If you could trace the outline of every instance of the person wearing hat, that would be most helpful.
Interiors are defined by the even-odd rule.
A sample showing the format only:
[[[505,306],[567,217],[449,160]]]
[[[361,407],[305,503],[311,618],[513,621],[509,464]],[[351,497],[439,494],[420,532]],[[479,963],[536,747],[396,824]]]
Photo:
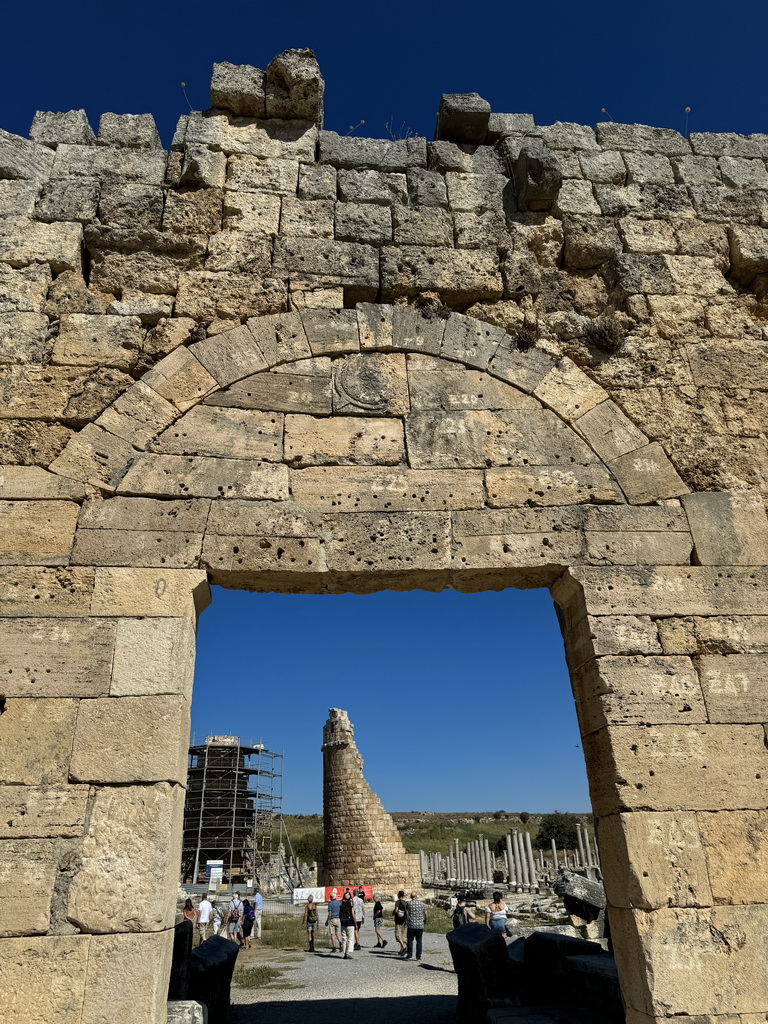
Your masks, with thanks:
[[[331,898],[328,903],[326,925],[329,929],[332,951],[337,949],[341,950],[341,940],[340,903],[337,890],[334,888],[331,892]]]

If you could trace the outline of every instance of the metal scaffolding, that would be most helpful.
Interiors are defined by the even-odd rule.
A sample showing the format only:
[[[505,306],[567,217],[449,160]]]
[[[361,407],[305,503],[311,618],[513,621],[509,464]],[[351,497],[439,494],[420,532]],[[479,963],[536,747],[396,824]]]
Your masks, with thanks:
[[[207,736],[204,744],[191,744],[189,751],[188,775],[182,851],[182,881],[195,884],[205,881],[207,860],[222,860],[224,879],[230,884],[246,883],[252,878],[264,886],[275,873],[282,874],[282,862],[287,860],[280,852],[286,848],[282,818],[282,777],[283,753],[268,750],[261,742],[246,744],[233,736]]]

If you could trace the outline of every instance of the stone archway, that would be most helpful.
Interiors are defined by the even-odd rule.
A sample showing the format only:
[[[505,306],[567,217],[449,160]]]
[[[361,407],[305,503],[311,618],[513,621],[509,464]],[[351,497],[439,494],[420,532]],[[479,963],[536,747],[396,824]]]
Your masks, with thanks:
[[[623,989],[632,1018],[756,1011],[764,996],[756,980],[764,952],[763,907],[750,905],[745,887],[760,884],[745,851],[742,872],[734,877],[732,853],[758,828],[766,788],[763,713],[741,681],[750,655],[689,657],[688,633],[718,630],[734,643],[765,609],[764,571],[743,564],[750,503],[726,494],[690,494],[665,456],[574,363],[521,349],[506,332],[457,313],[432,317],[406,307],[368,304],[353,310],[316,310],[260,318],[167,355],[70,442],[39,483],[48,493],[20,494],[6,508],[5,630],[5,710],[0,721],[10,765],[4,808],[16,866],[24,858],[53,899],[12,920],[0,956],[26,970],[38,963],[34,984],[48,986],[67,1021],[86,1006],[93,1020],[131,977],[143,978],[144,1019],[162,1019],[179,848],[196,616],[208,601],[208,581],[249,589],[313,592],[549,586],[560,609],[605,872]]]

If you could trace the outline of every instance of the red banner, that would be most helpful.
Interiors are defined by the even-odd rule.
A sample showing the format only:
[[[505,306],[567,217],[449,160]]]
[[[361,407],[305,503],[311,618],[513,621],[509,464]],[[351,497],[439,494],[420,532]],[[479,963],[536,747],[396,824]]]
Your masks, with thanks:
[[[370,885],[347,885],[325,886],[325,900],[327,902],[334,898],[333,893],[336,893],[336,898],[341,899],[346,891],[353,893],[355,889],[362,889],[366,900],[369,901],[373,899],[373,887]]]

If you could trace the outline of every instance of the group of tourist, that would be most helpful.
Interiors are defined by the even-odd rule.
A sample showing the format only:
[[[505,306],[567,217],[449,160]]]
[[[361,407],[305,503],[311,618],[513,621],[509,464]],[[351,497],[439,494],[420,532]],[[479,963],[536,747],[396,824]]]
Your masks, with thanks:
[[[196,909],[188,897],[185,903],[182,915],[196,926],[201,944],[208,938],[210,928],[212,935],[228,936],[230,940],[238,942],[241,948],[251,948],[251,936],[261,939],[263,899],[258,886],[254,892],[252,901],[248,899],[241,900],[240,893],[236,892],[229,903],[219,901],[204,894]]]

